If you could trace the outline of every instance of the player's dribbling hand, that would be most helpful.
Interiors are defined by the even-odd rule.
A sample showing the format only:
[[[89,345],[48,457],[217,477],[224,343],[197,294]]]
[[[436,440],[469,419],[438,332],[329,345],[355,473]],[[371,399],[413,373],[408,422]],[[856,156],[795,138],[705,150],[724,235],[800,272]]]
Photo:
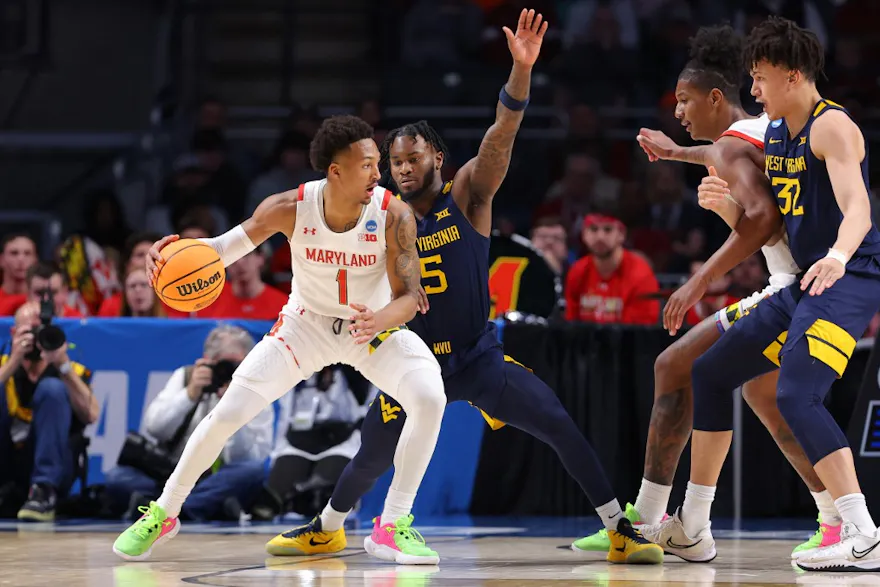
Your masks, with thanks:
[[[674,160],[680,147],[670,138],[661,131],[653,130],[645,128],[641,128],[636,138],[641,148],[647,155],[650,162],[655,162],[662,159],[667,160]]]
[[[502,29],[507,39],[508,46],[514,61],[519,64],[527,66],[533,66],[538,57],[544,36],[549,24],[544,20],[541,14],[536,14],[534,9],[522,9],[515,34],[505,25]]]
[[[705,209],[714,211],[719,209],[726,205],[726,201],[734,201],[731,195],[727,182],[719,177],[714,166],[709,166],[708,170],[709,175],[704,177],[698,187],[698,202],[701,207]]]
[[[428,299],[427,294],[421,284],[418,289],[418,309],[424,316],[430,308]]]
[[[155,279],[158,269],[165,261],[160,252],[162,248],[175,241],[179,240],[179,235],[173,234],[164,237],[153,244],[149,250],[145,260],[146,267],[146,271],[151,287],[155,287]]]
[[[837,259],[826,257],[813,264],[801,280],[801,290],[804,291],[810,286],[809,295],[814,296],[821,295],[825,290],[830,288],[838,280],[845,274],[845,266]]]
[[[356,344],[363,344],[372,340],[377,335],[377,328],[373,311],[361,304],[353,303],[349,306],[357,312],[350,317],[352,323],[348,328],[354,338]]]

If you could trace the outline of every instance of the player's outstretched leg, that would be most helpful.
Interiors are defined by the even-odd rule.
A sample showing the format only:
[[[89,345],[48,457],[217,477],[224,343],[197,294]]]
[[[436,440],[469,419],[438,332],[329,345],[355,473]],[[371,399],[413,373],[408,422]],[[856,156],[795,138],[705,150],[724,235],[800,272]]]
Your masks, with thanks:
[[[303,379],[302,373],[285,354],[288,350],[272,339],[264,338],[248,355],[236,371],[226,392],[211,412],[198,425],[188,440],[176,467],[166,483],[161,497],[145,511],[143,516],[119,536],[113,546],[114,553],[127,560],[137,561],[147,559],[155,546],[173,538],[181,526],[178,517],[185,500],[202,474],[217,460],[229,438],[270,404]]]
[[[617,563],[644,564],[657,564],[663,561],[662,549],[644,539],[625,516],[613,491],[596,453],[562,405],[557,396],[545,383],[527,369],[514,362],[504,362],[504,374],[506,384],[496,407],[491,416],[528,433],[549,445],[557,454],[568,472],[579,484],[595,508],[605,527],[608,542],[607,561]]]
[[[681,454],[691,435],[693,404],[691,384],[691,369],[694,361],[714,344],[721,335],[713,318],[708,318],[687,332],[659,355],[654,365],[655,391],[647,442],[643,480],[634,506],[630,502],[626,504],[625,516],[636,526],[643,524],[656,524],[667,518],[666,511],[674,477]],[[575,541],[572,545],[573,549],[585,551],[607,551],[610,545],[606,530],[602,529],[594,534]]]
[[[779,411],[776,398],[779,373],[778,369],[743,385],[743,397],[773,437],[780,450],[808,488],[817,505],[819,528],[810,539],[796,546],[791,553],[793,559],[810,552],[816,548],[832,545],[839,542],[842,521],[834,504],[834,500],[821,482],[805,452],[796,439]]]
[[[370,407],[361,428],[361,445],[355,457],[348,463],[336,484],[331,498],[322,512],[307,524],[278,535],[266,545],[267,553],[278,556],[304,556],[339,552],[346,547],[346,539],[343,525],[346,518],[357,502],[393,464],[394,453],[407,415],[394,400],[380,393]]]

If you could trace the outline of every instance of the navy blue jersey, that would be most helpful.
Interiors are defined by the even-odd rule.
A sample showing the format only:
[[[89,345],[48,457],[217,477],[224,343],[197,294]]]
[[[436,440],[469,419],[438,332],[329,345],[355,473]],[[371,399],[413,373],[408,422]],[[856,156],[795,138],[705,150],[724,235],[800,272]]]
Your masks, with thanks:
[[[487,321],[490,309],[488,281],[488,264],[490,239],[478,233],[454,202],[451,191],[453,185],[450,181],[445,184],[431,211],[418,223],[417,242],[421,266],[421,282],[428,296],[430,308],[426,315],[419,314],[407,325],[426,342],[444,369],[454,356],[463,359],[462,353],[473,349],[490,329]]]
[[[831,110],[846,111],[842,106],[824,99],[818,102],[804,128],[795,136],[791,138],[785,119],[771,122],[765,135],[765,155],[766,169],[786,227],[792,256],[800,268],[805,271],[826,255],[837,239],[843,216],[837,204],[825,162],[818,159],[810,148],[810,129],[818,117]],[[880,277],[880,234],[873,223],[870,230],[846,267],[848,272]],[[865,157],[861,164],[862,176],[866,187],[869,191],[867,143]]]

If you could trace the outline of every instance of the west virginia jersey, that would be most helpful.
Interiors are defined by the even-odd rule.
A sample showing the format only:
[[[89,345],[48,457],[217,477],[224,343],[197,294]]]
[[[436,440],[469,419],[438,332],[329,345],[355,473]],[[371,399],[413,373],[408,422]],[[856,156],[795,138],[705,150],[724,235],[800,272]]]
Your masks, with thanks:
[[[430,212],[417,225],[417,246],[421,262],[422,285],[429,297],[430,309],[425,315],[419,314],[407,325],[424,340],[434,353],[446,377],[456,372],[467,358],[480,354],[490,346],[498,345],[493,326],[487,323],[490,311],[489,280],[489,253],[490,239],[478,233],[458,207],[452,197],[452,181],[446,183]]]
[[[825,162],[818,159],[810,149],[810,131],[813,124],[820,116],[832,110],[847,112],[842,106],[824,99],[818,102],[804,128],[792,138],[784,118],[771,122],[765,134],[765,153],[766,169],[787,230],[791,252],[798,266],[806,271],[819,259],[824,258],[837,239],[839,229],[843,216],[837,204]],[[872,227],[846,267],[848,273],[880,277],[880,264],[876,258],[880,253],[880,233],[872,223]],[[869,192],[867,142],[866,153],[861,165],[863,181]]]

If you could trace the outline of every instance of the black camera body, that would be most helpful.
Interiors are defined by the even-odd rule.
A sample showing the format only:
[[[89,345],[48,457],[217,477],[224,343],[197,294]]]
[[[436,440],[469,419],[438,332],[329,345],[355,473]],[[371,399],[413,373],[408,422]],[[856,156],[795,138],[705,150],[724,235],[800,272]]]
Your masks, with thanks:
[[[239,364],[225,359],[217,362],[212,365],[206,365],[212,370],[212,379],[210,384],[203,388],[202,393],[205,395],[214,394],[222,387],[230,382],[234,373]]]
[[[47,289],[39,293],[40,297],[40,325],[35,327],[30,331],[34,334],[35,346],[25,357],[31,360],[39,360],[41,354],[41,350],[52,351],[59,349],[66,343],[66,336],[62,329],[52,323],[55,316],[55,307],[51,290]]]

